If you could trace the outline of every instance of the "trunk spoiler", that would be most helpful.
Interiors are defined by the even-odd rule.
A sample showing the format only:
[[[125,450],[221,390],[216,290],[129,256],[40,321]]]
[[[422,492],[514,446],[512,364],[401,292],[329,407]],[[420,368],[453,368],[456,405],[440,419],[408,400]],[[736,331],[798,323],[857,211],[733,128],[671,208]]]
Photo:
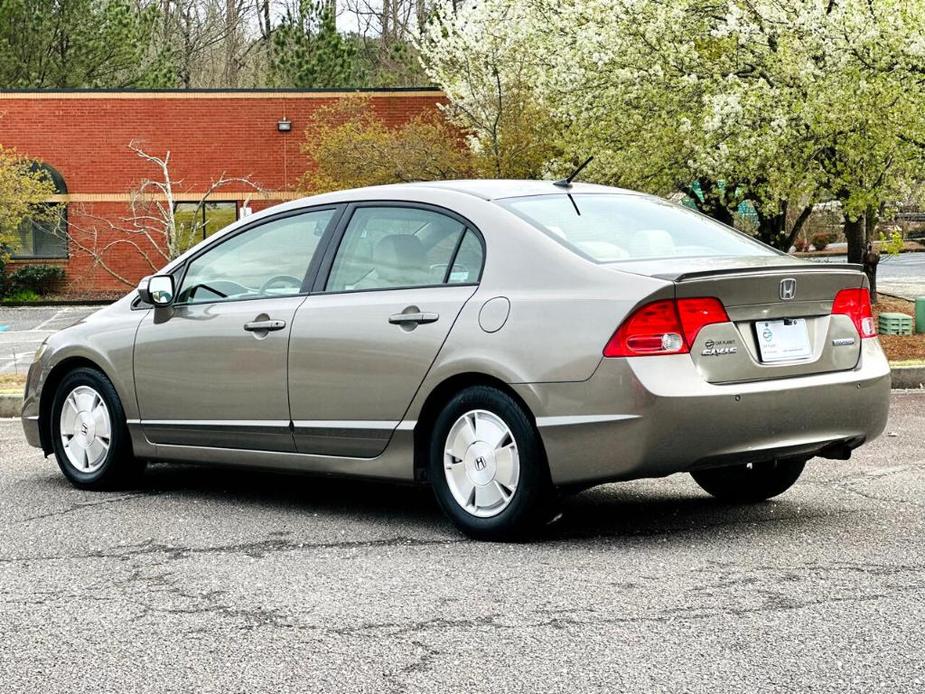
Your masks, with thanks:
[[[819,263],[817,264],[785,264],[770,266],[727,268],[674,273],[669,272],[656,274],[653,277],[669,281],[678,282],[716,276],[724,276],[740,274],[753,275],[788,273],[799,274],[837,270],[845,270],[862,272],[862,265],[847,263]]]

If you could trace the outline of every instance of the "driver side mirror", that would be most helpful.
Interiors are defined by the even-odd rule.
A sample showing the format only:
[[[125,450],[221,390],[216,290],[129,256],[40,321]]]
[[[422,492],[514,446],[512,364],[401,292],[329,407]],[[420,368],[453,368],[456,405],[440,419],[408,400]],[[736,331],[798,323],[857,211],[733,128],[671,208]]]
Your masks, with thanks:
[[[174,279],[172,275],[156,275],[143,278],[138,287],[137,291],[141,300],[156,307],[165,307],[170,305],[174,299]]]

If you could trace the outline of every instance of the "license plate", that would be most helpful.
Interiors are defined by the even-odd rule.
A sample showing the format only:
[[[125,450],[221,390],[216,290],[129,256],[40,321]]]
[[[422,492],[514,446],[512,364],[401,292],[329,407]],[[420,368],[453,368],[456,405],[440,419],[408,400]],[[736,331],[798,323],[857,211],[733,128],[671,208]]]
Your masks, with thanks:
[[[774,362],[800,360],[806,359],[812,356],[812,350],[805,318],[768,321],[756,321],[755,327],[761,362]]]

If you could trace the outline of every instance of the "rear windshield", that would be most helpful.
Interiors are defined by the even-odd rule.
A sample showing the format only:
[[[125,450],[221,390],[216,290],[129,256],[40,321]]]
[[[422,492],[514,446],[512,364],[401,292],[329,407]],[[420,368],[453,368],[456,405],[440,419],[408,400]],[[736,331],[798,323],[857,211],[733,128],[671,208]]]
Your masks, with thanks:
[[[778,255],[776,251],[726,226],[684,207],[664,201],[633,195],[607,194],[562,194],[501,199],[498,203],[575,251],[597,262],[611,262],[642,259],[689,257]]]

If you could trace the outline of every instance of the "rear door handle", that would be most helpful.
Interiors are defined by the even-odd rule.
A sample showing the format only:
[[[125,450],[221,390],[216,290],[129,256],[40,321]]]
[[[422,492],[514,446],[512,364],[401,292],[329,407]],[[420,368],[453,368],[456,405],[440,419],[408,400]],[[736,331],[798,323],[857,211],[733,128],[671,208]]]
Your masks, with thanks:
[[[411,313],[400,313],[394,314],[389,317],[389,323],[398,325],[410,323],[423,324],[436,322],[439,318],[439,314],[427,312],[415,312]]]
[[[244,324],[244,331],[257,332],[265,331],[267,332],[280,330],[286,328],[286,321],[282,320],[259,320],[250,322]]]

